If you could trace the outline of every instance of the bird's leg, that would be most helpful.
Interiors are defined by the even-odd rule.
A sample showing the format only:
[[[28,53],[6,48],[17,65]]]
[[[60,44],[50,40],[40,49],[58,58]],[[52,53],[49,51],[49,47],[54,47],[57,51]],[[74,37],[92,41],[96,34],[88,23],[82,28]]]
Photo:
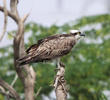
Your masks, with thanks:
[[[56,61],[56,67],[55,71],[58,73],[57,71],[61,70],[60,69],[60,58],[57,58]],[[56,90],[59,78],[59,75],[57,74],[54,80],[54,84],[55,90]]]
[[[57,58],[56,61],[56,70],[59,70],[60,68],[60,58]]]

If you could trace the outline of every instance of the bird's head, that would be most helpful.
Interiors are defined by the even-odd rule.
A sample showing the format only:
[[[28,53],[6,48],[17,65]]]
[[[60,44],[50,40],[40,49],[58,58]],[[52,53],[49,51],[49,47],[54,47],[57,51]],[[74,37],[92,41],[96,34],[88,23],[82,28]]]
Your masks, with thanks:
[[[85,36],[85,34],[80,32],[79,30],[70,30],[70,34],[73,34],[76,40],[79,40],[80,38]]]

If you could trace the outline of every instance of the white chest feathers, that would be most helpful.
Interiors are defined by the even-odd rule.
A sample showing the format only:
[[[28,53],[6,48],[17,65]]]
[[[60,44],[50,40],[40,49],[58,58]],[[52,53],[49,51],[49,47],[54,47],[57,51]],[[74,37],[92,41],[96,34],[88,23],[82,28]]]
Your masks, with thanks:
[[[78,34],[76,35],[75,36],[75,40],[78,40],[82,37]]]

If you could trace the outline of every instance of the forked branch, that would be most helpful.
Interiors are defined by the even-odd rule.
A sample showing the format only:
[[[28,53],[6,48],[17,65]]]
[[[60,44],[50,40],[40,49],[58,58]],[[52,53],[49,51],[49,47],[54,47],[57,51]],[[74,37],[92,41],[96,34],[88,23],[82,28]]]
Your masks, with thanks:
[[[0,78],[0,86],[2,86],[2,91],[1,92],[6,95],[8,95],[7,92],[3,91],[3,88],[5,91],[5,89],[9,91],[9,96],[15,99],[16,100],[21,100],[18,94],[14,89],[14,88],[10,86],[10,85]]]
[[[14,66],[18,75],[18,76],[22,82],[22,83],[24,87],[25,95],[25,99],[28,100],[34,100],[34,88],[35,78],[36,76],[34,71],[32,67],[29,67],[29,65],[26,65],[20,68],[17,63],[16,60],[25,55],[24,38],[24,23],[27,18],[29,14],[26,14],[22,19],[19,15],[19,13],[17,9],[18,0],[10,0],[10,6],[11,10],[9,11],[8,9],[4,9],[4,7],[0,6],[0,12],[1,10],[4,14],[6,10],[7,11],[7,15],[11,17],[16,23],[18,27],[18,28],[14,37],[13,45],[14,49]],[[12,94],[16,93],[14,89],[9,85],[8,84],[4,84],[8,86],[7,90],[8,88],[10,91],[8,92]],[[3,82],[5,81],[1,80],[1,86],[5,88],[5,85],[4,87]],[[15,100],[19,100],[21,99],[17,99]],[[14,95],[17,96],[16,94]]]

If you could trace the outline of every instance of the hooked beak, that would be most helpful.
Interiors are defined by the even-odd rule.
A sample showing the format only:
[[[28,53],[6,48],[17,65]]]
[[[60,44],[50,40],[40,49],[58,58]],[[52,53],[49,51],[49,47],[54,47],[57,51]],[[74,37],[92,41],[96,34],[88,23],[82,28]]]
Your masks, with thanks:
[[[84,36],[85,38],[85,34],[83,33],[81,33],[80,36]]]

